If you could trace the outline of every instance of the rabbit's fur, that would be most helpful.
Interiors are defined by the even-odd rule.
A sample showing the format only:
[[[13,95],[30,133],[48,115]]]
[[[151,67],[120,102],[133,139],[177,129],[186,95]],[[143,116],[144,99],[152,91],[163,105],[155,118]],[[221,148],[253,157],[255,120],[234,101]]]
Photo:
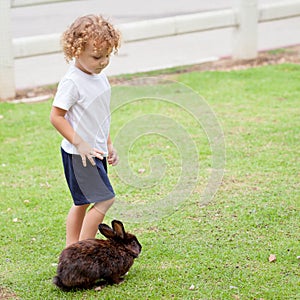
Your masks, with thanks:
[[[125,279],[121,278],[126,274],[141,251],[142,246],[134,235],[125,232],[122,222],[115,220],[112,223],[112,228],[105,224],[99,224],[100,231],[108,240],[90,239],[80,241],[69,246],[62,251],[57,269],[57,275],[53,279],[53,283],[61,289],[65,290],[69,290],[73,288],[87,289],[93,287],[101,278],[110,284],[119,283]]]

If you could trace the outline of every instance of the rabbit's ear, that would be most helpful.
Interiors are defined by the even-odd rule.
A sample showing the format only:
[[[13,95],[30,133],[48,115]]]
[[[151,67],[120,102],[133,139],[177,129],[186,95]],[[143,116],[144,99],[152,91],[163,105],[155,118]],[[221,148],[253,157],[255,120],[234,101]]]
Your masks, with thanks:
[[[125,232],[123,224],[121,221],[113,220],[112,222],[112,226],[116,234],[116,236],[122,239],[124,239],[125,235]]]
[[[98,227],[100,232],[101,232],[102,236],[103,235],[107,238],[114,238],[116,235],[114,230],[107,225],[105,224],[100,224]]]

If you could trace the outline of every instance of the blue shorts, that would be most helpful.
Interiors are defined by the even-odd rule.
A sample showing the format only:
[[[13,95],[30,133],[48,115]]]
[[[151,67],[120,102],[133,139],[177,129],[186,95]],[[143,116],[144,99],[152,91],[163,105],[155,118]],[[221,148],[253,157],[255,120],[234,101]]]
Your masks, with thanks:
[[[80,155],[70,154],[66,152],[61,148],[62,159],[64,168],[65,175],[73,200],[75,205],[82,205],[99,202],[111,199],[115,197],[115,194],[107,175],[107,166],[106,157],[102,160],[94,158],[96,166],[92,166],[87,158],[87,166],[85,167],[83,166],[81,157]]]

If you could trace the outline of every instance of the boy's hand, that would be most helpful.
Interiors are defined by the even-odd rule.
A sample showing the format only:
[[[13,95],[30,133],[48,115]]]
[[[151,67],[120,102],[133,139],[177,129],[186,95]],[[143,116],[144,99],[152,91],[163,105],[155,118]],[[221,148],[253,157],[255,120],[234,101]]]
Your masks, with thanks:
[[[119,160],[119,158],[116,150],[111,146],[109,146],[108,148],[108,152],[109,151],[107,160],[110,165],[115,166],[118,164]]]
[[[95,166],[95,162],[93,157],[97,157],[99,159],[103,160],[103,152],[95,148],[92,148],[89,144],[82,140],[79,144],[76,145],[76,147],[82,159],[83,166],[86,167],[86,158],[88,158],[88,159],[92,165],[93,166]]]

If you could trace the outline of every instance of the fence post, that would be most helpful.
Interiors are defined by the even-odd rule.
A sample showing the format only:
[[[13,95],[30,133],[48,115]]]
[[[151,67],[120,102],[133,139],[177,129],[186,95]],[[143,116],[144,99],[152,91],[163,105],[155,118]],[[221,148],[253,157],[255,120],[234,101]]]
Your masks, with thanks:
[[[7,0],[3,1],[1,0],[0,3],[0,98],[3,99],[11,98],[15,97],[15,92],[14,69],[14,58],[12,41],[11,26],[11,1]]]
[[[257,0],[235,0],[235,5],[234,9],[236,13],[237,21],[238,24],[233,33],[233,57],[237,59],[253,59],[257,57],[258,30],[258,9]]]

